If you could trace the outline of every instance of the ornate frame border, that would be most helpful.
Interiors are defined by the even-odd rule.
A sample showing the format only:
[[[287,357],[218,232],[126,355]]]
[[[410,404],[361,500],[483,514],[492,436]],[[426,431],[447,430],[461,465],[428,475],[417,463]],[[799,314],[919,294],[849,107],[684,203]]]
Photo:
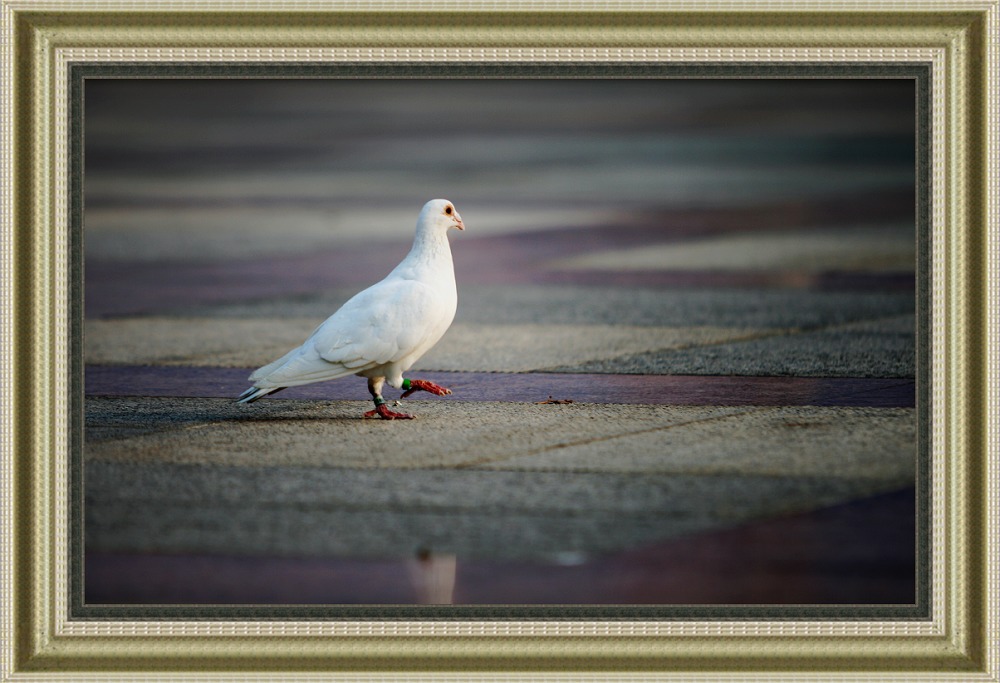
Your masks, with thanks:
[[[996,0],[977,2],[760,2],[738,8],[727,2],[540,3],[380,2],[265,1],[198,0],[0,0],[0,180],[0,304],[4,399],[0,406],[0,598],[0,680],[67,679],[205,680],[230,678],[270,680],[577,678],[740,680],[897,679],[1000,680],[998,554],[999,348],[998,256],[998,65],[1000,6]],[[69,315],[71,273],[68,70],[75,63],[156,62],[292,63],[327,62],[467,62],[920,63],[931,72],[930,399],[931,559],[929,620],[760,621],[756,620],[684,621],[114,621],[72,619],[69,612],[69,392],[73,383]]]

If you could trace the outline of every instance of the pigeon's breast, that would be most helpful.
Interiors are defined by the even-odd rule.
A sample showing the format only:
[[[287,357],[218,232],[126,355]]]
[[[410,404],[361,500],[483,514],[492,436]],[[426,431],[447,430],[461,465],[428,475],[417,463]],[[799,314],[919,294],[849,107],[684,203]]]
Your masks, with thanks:
[[[434,293],[432,305],[427,317],[429,323],[428,328],[428,344],[422,351],[427,350],[441,338],[453,322],[457,309],[457,292],[453,279],[449,287],[447,282],[433,287]]]

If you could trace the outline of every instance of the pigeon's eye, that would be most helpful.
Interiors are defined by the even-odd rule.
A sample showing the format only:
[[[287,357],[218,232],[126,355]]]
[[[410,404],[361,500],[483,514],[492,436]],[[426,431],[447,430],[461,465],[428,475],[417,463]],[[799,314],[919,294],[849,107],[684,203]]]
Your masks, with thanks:
[[[445,210],[445,212],[446,214],[451,215],[453,212],[453,210],[451,206],[447,206]]]

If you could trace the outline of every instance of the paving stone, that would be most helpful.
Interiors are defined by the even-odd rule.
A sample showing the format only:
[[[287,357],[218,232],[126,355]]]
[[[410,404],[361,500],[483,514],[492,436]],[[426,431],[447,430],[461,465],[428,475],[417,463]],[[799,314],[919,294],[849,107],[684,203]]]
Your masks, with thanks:
[[[219,399],[136,399],[122,402],[135,407],[133,422],[163,426],[139,438],[89,442],[85,452],[89,459],[124,461],[224,464],[382,468],[467,467],[519,453],[536,452],[589,438],[610,439],[639,430],[658,429],[747,410],[737,407],[598,405],[589,404],[547,405],[474,402],[448,404],[447,399],[404,402],[404,408],[419,417],[411,421],[362,420],[360,415],[371,407],[370,401],[301,402],[260,402],[246,406]],[[122,419],[123,408],[105,423],[104,434]],[[107,401],[92,403],[92,411],[100,412]]]
[[[99,416],[85,445],[88,547],[102,551],[266,554],[284,556],[407,557],[423,546],[465,557],[526,558],[550,562],[574,553],[589,557],[669,537],[732,525],[746,520],[820,506],[909,485],[915,478],[915,415],[909,409],[752,408],[408,402],[421,418],[410,423],[359,420],[364,403],[288,401],[245,407],[218,400],[152,399],[115,400],[117,411],[107,411],[111,398],[90,405]]]
[[[432,401],[406,401],[407,407],[419,416],[413,421],[361,420],[368,403],[340,401],[327,403],[288,401],[239,406],[222,400],[158,399],[88,399],[88,410],[100,417],[88,419],[86,458],[111,461],[372,468],[485,467],[496,469],[566,469],[693,474],[729,473],[903,478],[914,475],[916,412],[908,408],[680,406],[590,404],[553,405]]]
[[[677,350],[667,350],[544,369],[550,372],[607,372],[649,374],[663,373],[755,376],[842,377],[888,377],[911,378],[916,375],[916,326],[913,316],[899,316],[882,320],[842,326],[817,331],[770,336],[766,338]]]
[[[586,439],[538,454],[512,457],[490,463],[490,468],[534,471],[564,470],[568,471],[591,470],[689,475],[810,476],[869,478],[904,484],[914,481],[916,465],[916,417],[913,409],[836,408],[809,406],[793,407],[762,407],[750,412],[715,417],[674,427],[634,432],[612,440]]]

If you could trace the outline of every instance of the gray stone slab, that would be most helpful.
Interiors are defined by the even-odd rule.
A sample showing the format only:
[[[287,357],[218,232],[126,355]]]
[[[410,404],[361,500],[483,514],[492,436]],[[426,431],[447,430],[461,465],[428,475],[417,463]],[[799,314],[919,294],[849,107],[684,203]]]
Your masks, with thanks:
[[[764,339],[755,339],[677,350],[665,350],[544,369],[548,372],[561,372],[657,374],[828,377],[883,377],[914,378],[916,371],[916,326],[914,316],[905,315],[814,331],[770,336]]]
[[[87,400],[86,460],[91,461],[373,469],[473,468],[710,475],[820,476],[890,480],[902,484],[915,475],[916,413],[912,408],[776,407],[735,407],[602,404],[467,403],[439,401],[406,401],[420,419],[409,421],[364,420],[359,417],[369,404],[361,402],[274,401],[242,406],[221,399],[109,398]]]
[[[590,470],[708,476],[815,476],[881,480],[902,486],[914,482],[916,469],[916,415],[914,409],[799,407],[762,407],[746,412],[707,419],[673,428],[640,431],[614,439],[612,450],[606,440],[590,440],[539,453],[509,458],[483,466],[501,469],[584,471]]]
[[[157,552],[296,556],[407,557],[421,548],[473,558],[526,559],[556,562],[613,552],[670,537],[823,506],[905,486],[914,480],[915,416],[913,409],[753,408],[581,404],[561,405],[462,403],[443,400],[407,402],[421,417],[409,423],[359,419],[366,402],[274,401],[240,407],[222,399],[88,399],[85,450],[86,537],[88,550],[107,552]]]
[[[88,443],[85,452],[88,459],[127,462],[195,463],[255,466],[309,466],[374,468],[467,467],[589,440],[611,440],[636,431],[656,430],[740,412],[748,408],[729,407],[604,404],[539,405],[531,403],[449,402],[447,398],[404,402],[402,409],[417,415],[416,421],[363,420],[361,414],[372,407],[369,401],[262,401],[245,406],[218,399],[125,398],[87,400]],[[118,424],[126,428],[119,439]]]

